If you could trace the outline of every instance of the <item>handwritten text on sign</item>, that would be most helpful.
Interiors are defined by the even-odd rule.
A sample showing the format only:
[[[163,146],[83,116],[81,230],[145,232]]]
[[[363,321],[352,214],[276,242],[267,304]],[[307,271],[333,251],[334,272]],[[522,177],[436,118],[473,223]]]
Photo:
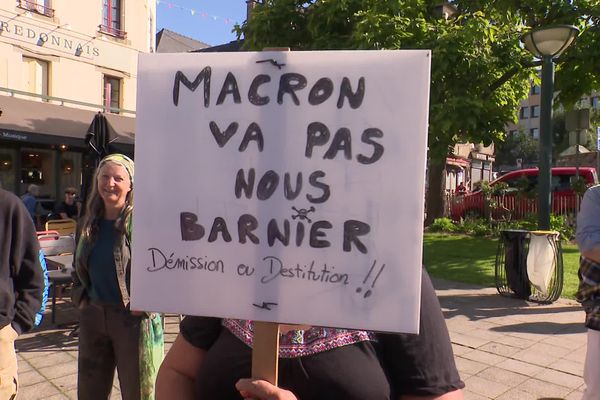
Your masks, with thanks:
[[[285,52],[140,55],[138,82],[132,307],[138,309],[327,326],[413,332],[418,329],[429,72],[429,51],[345,51],[341,52]]]

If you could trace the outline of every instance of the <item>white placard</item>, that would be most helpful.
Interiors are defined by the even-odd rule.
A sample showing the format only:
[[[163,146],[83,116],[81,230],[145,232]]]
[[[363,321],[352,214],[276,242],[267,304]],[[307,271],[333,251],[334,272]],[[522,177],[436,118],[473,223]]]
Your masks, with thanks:
[[[164,312],[399,332],[417,332],[419,322],[420,282],[430,67],[430,52],[425,50],[405,51],[253,52],[177,54],[142,54],[139,59],[136,143],[135,207],[133,225],[132,308]]]

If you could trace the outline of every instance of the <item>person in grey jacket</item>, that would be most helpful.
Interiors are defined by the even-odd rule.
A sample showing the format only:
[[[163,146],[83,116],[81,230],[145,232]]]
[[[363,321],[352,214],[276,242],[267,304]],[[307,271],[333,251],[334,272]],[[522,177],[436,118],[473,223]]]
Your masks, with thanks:
[[[18,386],[17,365],[14,343],[19,334],[27,331],[33,327],[36,316],[41,307],[43,294],[45,288],[43,270],[40,264],[39,255],[40,250],[34,226],[29,214],[22,201],[15,195],[0,188],[0,399],[12,399],[16,398]]]

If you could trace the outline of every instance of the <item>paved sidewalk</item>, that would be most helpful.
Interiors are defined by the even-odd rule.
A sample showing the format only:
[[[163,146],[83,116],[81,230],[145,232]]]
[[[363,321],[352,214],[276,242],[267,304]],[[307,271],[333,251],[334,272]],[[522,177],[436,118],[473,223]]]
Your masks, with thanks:
[[[444,312],[454,349],[457,365],[466,384],[465,398],[469,400],[558,400],[580,400],[583,388],[582,376],[587,336],[583,325],[584,313],[575,301],[560,300],[550,305],[541,305],[499,295],[494,288],[485,288],[453,282],[433,280]],[[40,328],[20,337],[17,342],[21,400],[42,400],[76,399],[77,339],[69,335],[76,318],[76,312],[67,302],[58,305],[57,318],[58,327],[49,326],[50,314]],[[170,315],[166,321],[166,342],[169,349],[178,331],[178,318]],[[121,399],[116,379],[112,399]]]

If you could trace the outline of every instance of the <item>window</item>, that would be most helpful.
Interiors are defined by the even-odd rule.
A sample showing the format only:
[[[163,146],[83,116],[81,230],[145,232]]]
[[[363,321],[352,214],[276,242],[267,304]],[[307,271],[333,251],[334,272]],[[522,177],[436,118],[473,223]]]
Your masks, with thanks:
[[[30,11],[50,17],[54,17],[54,10],[50,6],[50,0],[21,0],[17,2],[19,7]]]
[[[530,107],[530,117],[532,118],[536,118],[540,116],[540,106],[538,105],[534,105]]]
[[[25,87],[27,92],[48,97],[48,76],[49,64],[45,61],[33,58],[23,57],[23,61],[25,65],[23,69],[24,73]],[[47,99],[40,97],[36,97],[36,101],[47,101]]]
[[[522,107],[520,111],[520,118],[523,119],[528,119],[529,107],[524,106],[526,107]]]
[[[100,31],[124,39],[127,33],[122,30],[121,17],[121,0],[103,0],[103,22],[100,26]]]
[[[103,103],[107,111],[113,113],[119,113],[120,106],[121,102],[120,96],[121,92],[121,79],[105,75],[103,82],[104,87],[103,94]]]
[[[595,109],[599,109],[600,105],[599,104],[599,97],[597,96],[595,96],[590,98],[590,106]]]
[[[521,175],[515,176],[509,178],[505,180],[501,180],[501,182],[505,182],[509,188],[514,189],[522,190],[526,192],[533,190],[537,187],[537,175]]]
[[[535,139],[539,139],[539,128],[531,128],[530,131],[530,135]]]
[[[539,85],[532,85],[531,88],[531,95],[540,94],[541,90]]]

